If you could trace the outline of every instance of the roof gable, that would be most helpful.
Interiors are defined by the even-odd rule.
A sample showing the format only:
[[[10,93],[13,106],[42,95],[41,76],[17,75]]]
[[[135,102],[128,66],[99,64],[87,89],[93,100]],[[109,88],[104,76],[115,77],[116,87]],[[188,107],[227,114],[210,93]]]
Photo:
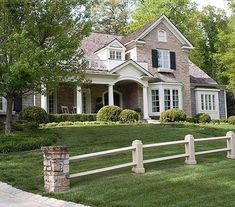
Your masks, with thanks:
[[[186,38],[174,25],[165,15],[162,15],[161,17],[141,27],[132,33],[123,38],[122,39],[121,41],[126,45],[131,42],[136,42],[139,40],[143,39],[147,35],[161,23],[163,23],[177,38],[184,46],[184,48],[188,48],[192,50],[193,46]]]

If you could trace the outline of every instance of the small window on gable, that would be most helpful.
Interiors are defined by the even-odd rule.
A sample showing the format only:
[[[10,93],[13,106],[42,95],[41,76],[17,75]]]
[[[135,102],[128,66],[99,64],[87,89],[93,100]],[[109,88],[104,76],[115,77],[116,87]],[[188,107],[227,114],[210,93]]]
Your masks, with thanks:
[[[159,31],[158,32],[158,41],[161,42],[166,42],[167,41],[166,38],[166,32],[162,30],[161,30]]]

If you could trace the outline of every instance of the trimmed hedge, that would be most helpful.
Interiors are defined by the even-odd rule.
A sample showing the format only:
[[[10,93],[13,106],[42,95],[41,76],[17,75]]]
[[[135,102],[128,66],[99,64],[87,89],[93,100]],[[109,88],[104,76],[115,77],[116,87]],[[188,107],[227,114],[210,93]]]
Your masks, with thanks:
[[[96,121],[96,114],[51,114],[47,115],[49,116],[49,122],[58,122],[56,123],[63,122],[81,122],[92,121]]]
[[[135,122],[139,120],[139,115],[136,111],[128,109],[123,110],[121,113],[120,112],[119,118],[121,122],[128,123]]]
[[[235,116],[230,116],[227,121],[228,121],[229,124],[234,125],[235,125]]]
[[[21,121],[16,121],[13,125],[12,127],[14,131],[23,131],[37,129],[39,126],[40,125],[36,122],[29,121],[23,120],[19,120]]]
[[[98,111],[97,116],[97,120],[100,121],[109,121],[114,122],[119,121],[119,116],[122,110],[120,107],[116,106],[105,106],[103,107]]]
[[[31,121],[35,122],[39,124],[42,123],[46,123],[48,120],[48,115],[46,111],[40,107],[38,106],[30,106],[25,108],[20,112],[19,117],[22,120]]]
[[[20,132],[13,134],[10,135],[0,134],[0,153],[16,152],[30,150],[39,149],[43,146],[48,146],[52,145],[56,142],[57,138],[55,134],[54,133],[50,133],[37,130],[29,132]]]
[[[200,114],[196,114],[194,117],[195,121],[198,123],[210,123],[211,121],[211,117],[206,113],[198,113]]]
[[[160,117],[160,121],[163,122],[173,122],[186,121],[187,117],[186,113],[182,110],[178,109],[171,109],[167,110],[161,113]]]

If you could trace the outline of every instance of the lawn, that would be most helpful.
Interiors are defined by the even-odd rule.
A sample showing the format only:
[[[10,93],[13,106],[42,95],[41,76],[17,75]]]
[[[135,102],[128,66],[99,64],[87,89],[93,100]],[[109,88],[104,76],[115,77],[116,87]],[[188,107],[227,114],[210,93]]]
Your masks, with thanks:
[[[29,151],[5,154],[0,154],[0,180],[7,182],[15,186],[28,191],[35,192],[50,196],[98,207],[179,207],[194,207],[203,206],[207,207],[222,206],[235,206],[234,193],[235,195],[235,160],[230,160],[226,158],[226,153],[220,153],[204,156],[197,157],[198,164],[194,166],[189,166],[184,164],[184,159],[161,162],[153,164],[145,165],[146,170],[146,174],[135,174],[129,169],[82,178],[71,181],[71,189],[67,192],[56,194],[47,194],[43,193],[42,154],[40,150]],[[208,137],[225,135],[228,130],[235,130],[235,127],[226,125],[217,126],[215,125],[202,126],[190,125],[166,125],[162,126],[158,125],[118,125],[114,126],[97,126],[63,127],[59,128],[43,129],[43,133],[57,133],[60,137],[57,141],[57,145],[70,145],[71,155],[75,155],[121,147],[130,146],[132,141],[136,139],[140,139],[145,143],[151,143],[178,140],[183,139],[186,134],[192,134],[196,137]],[[70,168],[72,173],[81,171],[110,166],[131,161],[131,153],[124,154],[111,156],[106,158],[100,158],[88,161],[72,162]],[[144,159],[174,154],[184,152],[184,146],[177,147],[167,147],[163,149],[157,149],[145,150]],[[219,141],[215,143],[209,143],[197,146],[197,150],[225,147],[225,141]]]

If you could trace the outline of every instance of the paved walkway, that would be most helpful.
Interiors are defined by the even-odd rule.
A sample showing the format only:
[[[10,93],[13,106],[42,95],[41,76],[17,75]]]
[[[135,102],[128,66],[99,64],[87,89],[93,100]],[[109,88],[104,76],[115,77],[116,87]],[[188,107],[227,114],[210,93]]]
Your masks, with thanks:
[[[83,205],[74,203],[72,202],[68,202],[51,198],[50,198],[35,194],[26,192],[13,187],[5,183],[1,182],[0,183],[0,207],[89,207]]]

